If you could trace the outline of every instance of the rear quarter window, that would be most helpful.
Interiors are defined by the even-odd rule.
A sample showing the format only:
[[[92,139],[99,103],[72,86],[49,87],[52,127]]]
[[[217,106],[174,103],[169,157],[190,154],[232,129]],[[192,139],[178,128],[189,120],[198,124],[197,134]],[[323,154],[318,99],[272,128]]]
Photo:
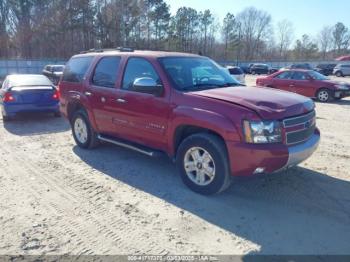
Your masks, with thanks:
[[[73,82],[78,83],[82,81],[93,59],[93,57],[77,57],[75,58],[71,58],[65,67],[62,79],[62,81],[69,82]]]

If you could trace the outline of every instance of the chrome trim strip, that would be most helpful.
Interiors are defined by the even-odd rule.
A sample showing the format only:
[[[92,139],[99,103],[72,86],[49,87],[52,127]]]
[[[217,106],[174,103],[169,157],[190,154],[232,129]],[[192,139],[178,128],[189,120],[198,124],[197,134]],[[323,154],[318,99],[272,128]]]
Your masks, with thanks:
[[[320,140],[320,135],[318,134],[314,134],[304,143],[299,145],[293,146],[288,148],[289,158],[288,156],[288,161],[285,166],[286,168],[297,165],[305,160],[311,156],[312,154],[317,148],[319,144]]]
[[[285,122],[287,121],[294,120],[301,118],[303,118],[307,117],[312,114],[313,114],[313,117],[316,117],[316,114],[314,110],[306,114],[296,117],[287,118],[282,121],[283,122],[283,126],[285,127],[289,127],[296,126],[296,125],[290,125],[286,126]],[[311,118],[305,121],[301,122],[298,124],[297,125],[299,125],[308,121],[311,121],[309,120],[313,118],[311,116]]]
[[[103,141],[111,143],[119,146],[133,150],[141,153],[152,157],[154,154],[154,152],[149,152],[136,147],[128,144],[117,141],[107,138],[104,137],[100,135],[98,135],[98,139],[102,140]]]
[[[290,134],[303,131],[307,130],[313,127],[316,127],[316,124],[314,124],[312,125],[307,128],[305,128],[293,131],[286,132],[286,136],[288,134]],[[299,125],[301,125],[300,123]]]

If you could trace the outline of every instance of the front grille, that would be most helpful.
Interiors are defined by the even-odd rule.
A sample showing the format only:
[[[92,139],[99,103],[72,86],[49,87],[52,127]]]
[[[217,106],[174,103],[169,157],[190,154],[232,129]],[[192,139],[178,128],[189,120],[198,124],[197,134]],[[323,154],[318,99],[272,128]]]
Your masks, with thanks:
[[[300,116],[286,119],[283,121],[283,125],[286,131],[285,133],[286,135],[286,143],[289,144],[294,144],[299,143],[305,141],[309,138],[311,137],[315,130],[316,126],[316,118],[315,111],[310,112],[310,113]]]

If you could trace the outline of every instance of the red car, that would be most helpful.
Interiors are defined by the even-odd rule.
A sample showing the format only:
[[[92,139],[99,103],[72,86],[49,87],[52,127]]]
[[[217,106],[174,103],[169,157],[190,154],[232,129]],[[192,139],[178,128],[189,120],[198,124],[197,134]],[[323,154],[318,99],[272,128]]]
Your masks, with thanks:
[[[74,56],[69,61],[59,84],[61,113],[71,122],[73,136],[78,146],[88,149],[97,146],[100,141],[106,141],[151,156],[164,153],[174,160],[185,184],[194,191],[203,194],[213,194],[224,190],[229,186],[232,176],[248,176],[253,174],[270,173],[296,165],[310,156],[318,146],[320,135],[315,123],[314,103],[311,99],[294,94],[267,89],[242,86],[217,64],[208,58],[200,56],[180,53],[124,50],[108,51],[90,52]]]
[[[323,75],[315,71],[309,70],[293,69],[295,70],[283,70],[273,74],[266,77],[258,78],[255,85],[279,89],[296,93],[312,98],[316,98],[319,102],[327,102],[333,99],[338,100],[345,97],[350,96],[350,84],[330,80]]]

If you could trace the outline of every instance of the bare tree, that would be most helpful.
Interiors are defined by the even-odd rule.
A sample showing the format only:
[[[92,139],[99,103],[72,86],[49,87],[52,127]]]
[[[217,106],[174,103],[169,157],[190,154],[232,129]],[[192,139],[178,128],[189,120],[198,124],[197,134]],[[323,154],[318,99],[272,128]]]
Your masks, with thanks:
[[[293,40],[294,36],[294,31],[293,24],[288,20],[282,20],[277,23],[277,27],[276,34],[279,53],[280,58],[282,58],[286,59],[287,52]]]
[[[265,39],[271,32],[272,28],[271,27],[271,16],[267,13],[265,11],[259,10],[254,7],[250,7],[245,9],[237,15],[237,19],[241,26],[242,38],[245,48],[244,52],[245,56],[245,59],[250,60],[259,55],[259,48],[261,44]]]
[[[328,51],[330,51],[334,44],[333,35],[334,28],[331,26],[324,26],[318,35],[318,45],[320,50],[322,54],[322,58],[325,59],[327,59],[326,58]]]
[[[349,29],[342,23],[338,22],[334,27],[333,31],[333,35],[335,48],[337,52],[337,56],[341,54],[348,48],[350,40],[350,36]]]

